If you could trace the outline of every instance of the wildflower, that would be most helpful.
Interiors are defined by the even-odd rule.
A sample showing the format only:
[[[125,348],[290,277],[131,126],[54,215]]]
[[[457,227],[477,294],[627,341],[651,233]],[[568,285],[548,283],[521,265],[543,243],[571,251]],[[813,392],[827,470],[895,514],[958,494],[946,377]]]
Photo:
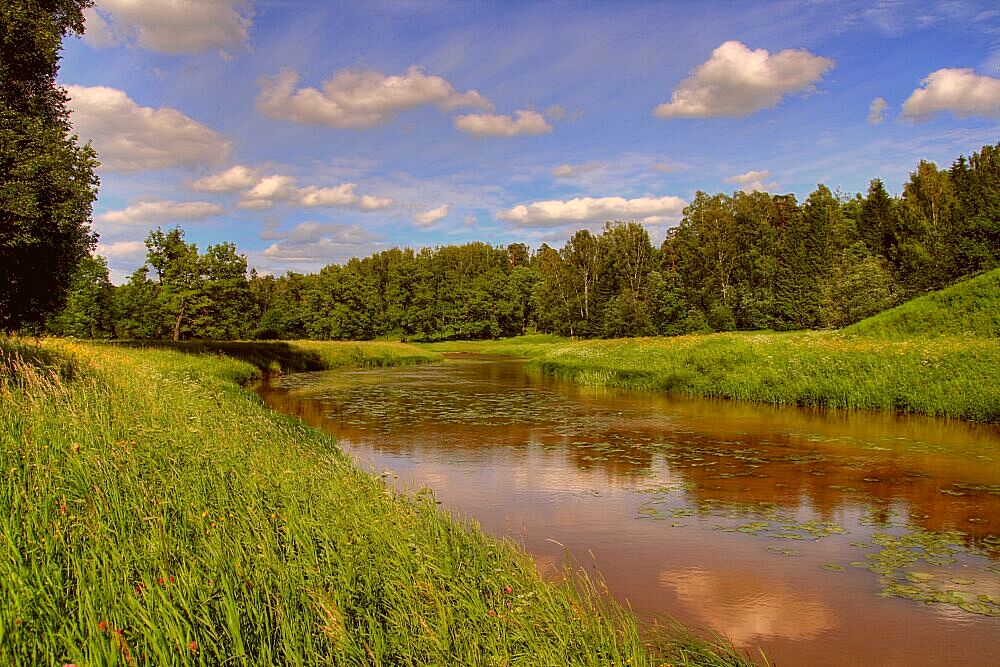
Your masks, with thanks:
[[[198,643],[193,640],[189,642],[188,647],[189,650],[192,654],[197,653],[199,646],[198,648]]]
[[[493,617],[497,616],[496,615],[496,613],[493,609],[489,609],[491,610],[488,610],[488,616]]]
[[[508,585],[504,588],[504,592],[507,594],[511,594],[513,591],[512,587],[509,585]]]
[[[103,633],[107,631],[108,625],[107,621],[101,620],[97,625],[98,630]]]
[[[141,596],[144,593],[146,586],[143,582],[138,582],[140,583],[136,584],[135,589],[136,593]]]

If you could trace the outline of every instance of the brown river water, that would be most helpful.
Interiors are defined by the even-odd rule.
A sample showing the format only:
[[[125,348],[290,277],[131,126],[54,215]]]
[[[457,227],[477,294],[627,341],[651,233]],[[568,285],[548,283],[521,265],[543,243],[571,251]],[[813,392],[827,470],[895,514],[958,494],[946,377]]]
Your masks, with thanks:
[[[694,628],[709,628],[776,665],[1000,665],[1000,426],[880,413],[813,410],[572,386],[526,372],[524,361],[463,355],[436,366],[294,374],[259,390],[269,405],[335,435],[357,464],[408,490],[429,485],[445,509],[479,522],[488,533],[513,539],[534,557],[541,573],[552,575],[569,562],[603,577],[611,593],[643,618],[670,617]]]

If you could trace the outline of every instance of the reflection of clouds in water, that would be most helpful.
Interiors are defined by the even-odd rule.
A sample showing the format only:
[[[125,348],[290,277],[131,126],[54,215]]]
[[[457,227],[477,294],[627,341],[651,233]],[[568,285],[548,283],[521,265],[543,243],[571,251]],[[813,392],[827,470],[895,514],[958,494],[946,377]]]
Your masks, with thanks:
[[[664,570],[659,575],[659,585],[674,590],[683,605],[703,622],[727,636],[735,644],[745,646],[756,640],[774,638],[797,640],[810,639],[837,626],[838,622],[833,612],[821,602],[800,591],[794,590],[782,581],[767,578],[753,571],[739,570],[717,573],[696,569]]]

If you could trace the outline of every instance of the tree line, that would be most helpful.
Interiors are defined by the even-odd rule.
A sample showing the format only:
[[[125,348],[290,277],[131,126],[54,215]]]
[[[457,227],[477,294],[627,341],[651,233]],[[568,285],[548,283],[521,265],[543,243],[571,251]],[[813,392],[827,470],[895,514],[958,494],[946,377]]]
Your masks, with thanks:
[[[111,285],[103,258],[87,258],[73,281],[66,307],[47,324],[51,333],[86,337],[247,339],[370,339],[390,336],[412,340],[497,338],[535,331],[582,337],[613,337],[735,330],[828,328],[845,326],[926,291],[1000,264],[1000,143],[959,159],[946,171],[922,160],[897,198],[889,194],[881,180],[873,179],[866,193],[846,198],[821,184],[805,200],[759,192],[710,195],[699,191],[658,248],[639,222],[609,221],[599,233],[580,229],[559,249],[544,244],[535,251],[520,242],[501,247],[479,242],[417,250],[394,248],[310,274],[260,275],[247,269],[247,260],[230,242],[210,246],[203,252],[184,240],[183,229],[153,230],[146,241],[147,261],[119,288]]]

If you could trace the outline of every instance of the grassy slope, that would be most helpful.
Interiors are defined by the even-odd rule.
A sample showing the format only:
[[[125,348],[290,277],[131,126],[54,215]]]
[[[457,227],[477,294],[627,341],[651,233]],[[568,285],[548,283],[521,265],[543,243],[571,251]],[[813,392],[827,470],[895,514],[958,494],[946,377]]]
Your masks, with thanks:
[[[905,303],[897,307],[876,315],[844,329],[844,333],[887,338],[958,336],[1000,339],[1000,268]]]
[[[253,394],[238,386],[261,372],[251,364],[219,356],[48,341],[40,347],[0,339],[0,464],[6,472],[0,490],[0,664],[220,664],[345,665],[654,664],[630,617],[567,586],[540,582],[529,558],[440,513],[429,493],[403,498],[353,466],[328,436],[267,410]],[[662,639],[663,658],[675,664],[735,664],[682,636],[676,643]]]
[[[838,332],[745,332],[658,338],[575,341],[543,336],[463,344],[445,343],[434,345],[434,350],[517,354],[534,357],[530,365],[544,373],[583,384],[641,388],[700,396],[751,400],[771,403],[848,408],[891,410],[982,421],[1000,422],[1000,269],[911,301]]]

